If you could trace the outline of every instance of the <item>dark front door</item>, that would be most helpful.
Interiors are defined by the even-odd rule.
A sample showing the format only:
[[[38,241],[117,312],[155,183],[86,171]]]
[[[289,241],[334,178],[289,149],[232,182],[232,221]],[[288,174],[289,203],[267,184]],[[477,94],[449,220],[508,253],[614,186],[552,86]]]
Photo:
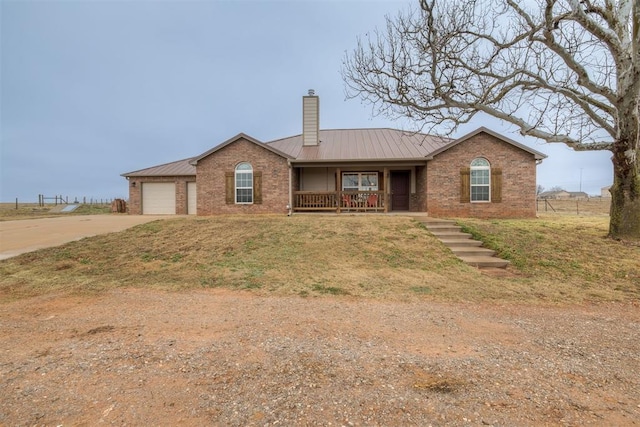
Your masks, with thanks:
[[[396,211],[409,211],[410,191],[410,171],[392,171],[390,176],[391,184],[391,210]]]

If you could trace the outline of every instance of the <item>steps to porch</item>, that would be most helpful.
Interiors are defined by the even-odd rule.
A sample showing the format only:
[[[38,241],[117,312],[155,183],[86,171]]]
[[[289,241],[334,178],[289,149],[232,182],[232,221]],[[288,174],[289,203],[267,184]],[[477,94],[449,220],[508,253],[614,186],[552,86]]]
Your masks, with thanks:
[[[479,268],[505,268],[509,265],[509,261],[495,257],[495,251],[481,247],[483,242],[472,239],[471,234],[461,232],[461,227],[455,224],[453,221],[441,220],[433,218],[417,218],[427,229],[431,233],[453,252],[459,259],[472,266]]]

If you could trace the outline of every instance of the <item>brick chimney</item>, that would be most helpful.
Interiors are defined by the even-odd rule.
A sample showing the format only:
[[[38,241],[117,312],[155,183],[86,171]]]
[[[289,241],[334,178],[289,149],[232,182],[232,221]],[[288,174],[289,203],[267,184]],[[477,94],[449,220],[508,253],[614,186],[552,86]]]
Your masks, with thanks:
[[[310,89],[307,96],[303,96],[303,146],[315,146],[319,145],[319,97],[315,95],[315,90]]]

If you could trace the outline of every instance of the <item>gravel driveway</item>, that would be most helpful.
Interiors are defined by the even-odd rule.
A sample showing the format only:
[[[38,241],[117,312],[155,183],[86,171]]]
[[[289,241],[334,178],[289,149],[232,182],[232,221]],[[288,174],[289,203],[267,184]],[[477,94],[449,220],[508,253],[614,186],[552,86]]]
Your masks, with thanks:
[[[248,293],[219,290],[172,293],[126,289],[94,297],[47,296],[0,304],[0,425],[107,425],[264,426],[268,425],[375,426],[627,426],[640,425],[640,310],[630,303],[572,306],[385,302],[346,298],[259,297]]]
[[[119,231],[140,224],[167,217],[165,216],[139,215],[72,215],[74,216],[8,221],[0,221],[0,260],[8,258],[24,253],[47,247],[57,246],[68,242],[95,235]]]

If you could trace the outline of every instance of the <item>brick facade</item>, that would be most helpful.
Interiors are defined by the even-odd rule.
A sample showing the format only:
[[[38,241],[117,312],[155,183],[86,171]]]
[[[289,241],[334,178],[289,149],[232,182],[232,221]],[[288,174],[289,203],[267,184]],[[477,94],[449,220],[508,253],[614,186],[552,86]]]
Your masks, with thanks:
[[[187,183],[196,181],[196,176],[168,176],[166,177],[131,177],[129,181],[129,193],[128,210],[129,214],[139,215],[143,213],[142,200],[142,191],[143,183],[158,183],[173,182],[176,186],[176,214],[187,214]]]
[[[286,158],[243,138],[235,141],[199,160],[196,166],[197,182],[197,215],[229,214],[238,213],[287,213],[286,207],[289,202],[289,169]],[[262,173],[262,202],[251,204],[226,204],[226,198],[225,177],[227,172],[233,172],[240,162],[247,162],[251,164],[253,171]]]
[[[426,209],[430,216],[439,217],[469,217],[488,218],[535,217],[536,213],[535,199],[536,189],[536,161],[533,154],[529,153],[486,133],[480,133],[435,156],[433,160],[429,161],[426,168]],[[461,181],[460,169],[469,167],[472,160],[478,157],[484,157],[490,162],[491,168],[502,168],[502,201],[497,203],[489,202],[461,202]],[[417,188],[422,192],[423,178],[418,174]]]
[[[503,140],[490,132],[482,131],[436,155],[423,166],[415,166],[412,175],[413,179],[409,210],[413,212],[426,212],[433,217],[470,217],[489,218],[534,217],[536,213],[535,199],[536,187],[536,158],[540,153],[535,154]],[[129,214],[142,214],[142,184],[150,182],[173,182],[176,187],[176,214],[188,214],[188,182],[196,181],[197,201],[197,215],[206,215],[248,213],[287,213],[287,206],[290,201],[290,191],[300,191],[301,168],[290,168],[286,157],[242,134],[197,159],[196,176],[129,176]],[[466,202],[461,199],[461,170],[468,169],[472,160],[478,157],[487,158],[493,171],[501,171],[500,191],[491,190],[495,195],[501,194],[500,201],[486,202]],[[227,203],[227,174],[234,172],[237,165],[243,161],[251,164],[255,176],[261,179],[261,198],[256,198],[252,204]],[[380,189],[384,188],[383,183],[389,184],[389,174],[394,168],[390,166],[383,168],[388,175],[381,177]],[[391,196],[387,196],[388,204]]]

